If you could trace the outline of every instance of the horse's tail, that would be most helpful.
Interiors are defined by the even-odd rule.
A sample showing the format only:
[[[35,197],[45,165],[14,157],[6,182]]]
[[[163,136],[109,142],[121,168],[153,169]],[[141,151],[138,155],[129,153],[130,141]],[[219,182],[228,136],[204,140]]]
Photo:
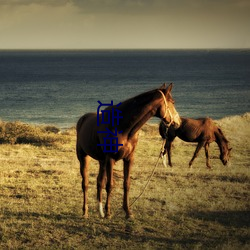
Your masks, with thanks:
[[[86,116],[82,116],[78,121],[76,127],[76,132],[78,133],[79,132],[85,117]]]
[[[86,119],[88,117],[91,115],[94,115],[91,113],[87,113],[85,114],[79,119],[77,123],[76,128],[77,134],[79,132],[81,128],[83,123]]]
[[[159,125],[159,132],[162,138],[163,139],[167,139],[167,130],[165,125],[163,121],[161,121]]]
[[[88,114],[83,115],[78,121],[76,125],[76,135],[77,133],[76,140],[76,150],[77,156],[79,160],[80,161],[81,161],[83,153],[84,153],[81,147],[80,142],[81,141],[80,134],[83,124],[89,116],[90,115],[92,114],[90,113],[86,113]]]

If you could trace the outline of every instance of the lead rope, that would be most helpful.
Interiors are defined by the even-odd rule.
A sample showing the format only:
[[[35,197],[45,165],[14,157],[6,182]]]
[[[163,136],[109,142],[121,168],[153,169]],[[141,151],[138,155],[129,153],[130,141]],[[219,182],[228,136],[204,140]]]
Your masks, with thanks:
[[[164,148],[166,140],[167,139],[164,139],[162,144],[160,153],[156,163],[151,173],[145,186],[141,192],[137,197],[132,203],[130,203],[129,207],[131,207],[135,204],[133,203],[136,203],[143,194],[145,191],[149,183],[152,178],[157,167],[159,163],[160,157],[161,159],[164,151]],[[121,213],[121,211],[119,211],[118,213],[118,211],[113,214],[117,215]]]
[[[157,166],[158,166],[160,158],[161,158],[163,153],[165,142],[166,141],[164,138],[162,145],[160,153],[156,163],[152,171],[151,175],[150,175],[146,184],[144,188],[140,194],[138,196],[129,206],[129,207],[133,207],[131,206],[142,196],[146,189],[149,183],[153,176]]]

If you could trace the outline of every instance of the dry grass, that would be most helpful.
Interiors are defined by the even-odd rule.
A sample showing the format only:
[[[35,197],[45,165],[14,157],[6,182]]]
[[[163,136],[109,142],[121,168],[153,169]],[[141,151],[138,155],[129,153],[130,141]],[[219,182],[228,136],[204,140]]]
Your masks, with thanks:
[[[56,144],[57,143],[65,143],[69,142],[67,136],[63,136],[58,134],[60,130],[54,126],[34,126],[23,123],[18,121],[14,122],[4,122],[0,121],[0,144],[31,144],[40,146],[43,145],[47,146]]]
[[[41,144],[30,141],[26,144],[18,144],[18,141],[2,144],[0,146],[0,249],[158,249],[249,249],[250,241],[250,207],[249,198],[250,182],[249,163],[250,147],[248,142],[250,115],[231,117],[218,121],[234,149],[230,167],[224,167],[218,159],[219,151],[215,143],[211,148],[213,171],[208,171],[205,166],[205,157],[203,151],[194,163],[192,171],[188,167],[188,163],[196,146],[178,140],[174,141],[173,157],[174,169],[165,169],[161,162],[145,193],[133,206],[135,220],[129,221],[125,220],[125,215],[121,208],[122,204],[122,165],[119,161],[115,168],[116,172],[115,187],[112,196],[112,206],[113,216],[111,220],[100,219],[96,209],[96,180],[98,165],[96,161],[91,161],[89,192],[89,208],[90,218],[86,220],[82,219],[81,209],[82,203],[81,180],[79,172],[79,165],[75,155],[75,134],[72,130],[62,134],[53,132],[54,143],[46,143],[45,138]],[[158,127],[153,125],[145,125],[140,134],[132,176],[130,200],[133,201],[139,194],[145,185],[159,154],[161,140],[158,134]]]

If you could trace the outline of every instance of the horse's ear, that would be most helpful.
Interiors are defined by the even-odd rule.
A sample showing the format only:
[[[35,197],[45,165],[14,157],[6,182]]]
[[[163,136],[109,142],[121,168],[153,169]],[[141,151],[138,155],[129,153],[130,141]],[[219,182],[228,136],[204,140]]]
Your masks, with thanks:
[[[167,84],[165,83],[163,83],[161,87],[158,89],[165,90],[167,88]]]
[[[173,87],[173,83],[170,83],[168,87],[167,88],[167,93],[170,93],[171,92]]]

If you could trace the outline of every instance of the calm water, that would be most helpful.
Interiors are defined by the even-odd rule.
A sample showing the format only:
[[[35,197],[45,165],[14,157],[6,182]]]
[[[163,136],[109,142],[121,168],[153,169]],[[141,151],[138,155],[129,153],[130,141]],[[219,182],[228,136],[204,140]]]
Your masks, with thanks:
[[[250,50],[229,50],[215,51],[211,50],[191,51],[179,50],[170,51],[163,51],[0,51],[0,119],[8,121],[19,120],[26,122],[39,124],[44,123],[54,124],[63,128],[74,125],[80,116],[87,112],[96,112],[98,100],[108,103],[112,100],[116,103],[133,96],[159,86],[164,82],[174,82],[173,96],[176,101],[176,107],[181,116],[192,117],[209,116],[216,119],[231,115],[242,114],[250,111]],[[153,118],[153,122],[159,121]]]

